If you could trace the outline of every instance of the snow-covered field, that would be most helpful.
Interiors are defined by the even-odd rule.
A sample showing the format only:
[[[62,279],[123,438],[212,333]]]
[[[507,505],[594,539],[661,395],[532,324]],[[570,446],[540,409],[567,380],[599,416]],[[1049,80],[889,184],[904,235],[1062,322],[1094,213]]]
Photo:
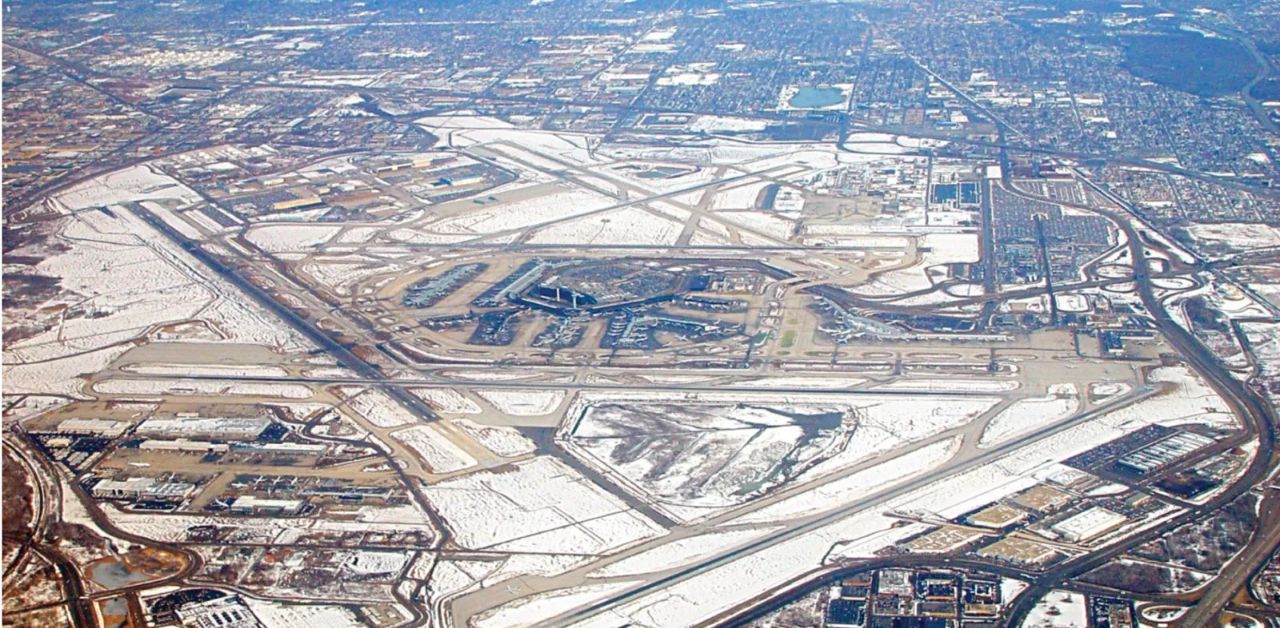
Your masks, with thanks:
[[[82,350],[136,337],[154,325],[193,318],[216,297],[208,285],[201,285],[201,275],[191,261],[168,249],[159,234],[121,208],[114,219],[99,212],[86,212],[68,220],[59,237],[70,246],[67,250],[48,257],[36,267],[37,272],[59,278],[66,294],[48,304],[63,302],[93,313],[92,317],[67,317],[59,327],[6,348],[24,348],[56,343],[70,350]]]
[[[714,181],[715,173],[713,169],[702,167],[688,169],[690,164],[686,163],[670,162],[663,163],[663,160],[657,159],[649,163],[632,163],[611,166],[608,170],[609,174],[628,183],[648,189],[655,193],[669,193],[699,186]],[[642,171],[661,166],[673,166],[677,168],[687,168],[686,172],[672,176],[645,178],[639,175]]]
[[[426,579],[427,571],[434,561],[435,571],[429,575],[434,600],[447,597],[478,586],[488,586],[522,576],[552,576],[573,568],[587,561],[589,557],[567,554],[531,554],[513,553],[504,555],[498,554],[486,556],[485,560],[445,559],[435,561],[420,559],[409,572],[412,577]],[[430,554],[422,554],[423,558],[429,558]]]
[[[715,116],[705,115],[696,117],[688,127],[690,131],[711,133],[729,131],[741,132],[746,131],[761,131],[765,129],[768,121],[750,118],[742,118],[726,116]]]
[[[568,589],[563,589],[522,599],[486,613],[473,621],[475,626],[482,628],[499,628],[537,626],[542,622],[566,611],[622,590],[635,583],[623,581],[601,584],[585,585]]]
[[[440,388],[416,388],[409,391],[413,394],[423,400],[435,410],[447,414],[475,414],[481,412],[481,408],[472,401],[454,389]]]
[[[414,532],[430,537],[436,532],[425,515],[415,508],[397,512],[395,517],[384,519],[378,516],[379,511],[394,510],[382,508],[362,513],[354,519],[292,518],[258,517],[234,517],[157,513],[126,512],[107,508],[109,519],[118,527],[133,534],[165,542],[186,542],[190,528],[202,526],[218,526],[233,529],[226,539],[230,543],[257,543],[290,544],[307,535],[326,533],[377,533],[390,534]]]
[[[986,393],[1008,392],[1018,389],[1021,384],[1015,380],[969,379],[913,378],[902,378],[889,383],[877,385],[873,388],[878,391],[889,392],[940,392],[963,393]]]
[[[976,233],[930,233],[921,237],[919,245],[925,254],[924,264],[929,265],[952,263],[970,263],[977,262],[980,258],[978,237]]]
[[[925,266],[920,263],[909,267],[888,271],[875,275],[873,279],[865,284],[854,287],[852,291],[856,294],[871,296],[902,295],[907,293],[931,289],[934,285]]]
[[[349,406],[374,425],[381,428],[391,428],[418,422],[418,418],[385,393],[378,390],[368,390],[358,395],[349,402]]]
[[[1185,366],[1164,366],[1152,370],[1148,376],[1148,381],[1169,386],[1170,390],[1107,414],[1105,418],[1113,424],[1122,425],[1130,423],[1176,425],[1186,423],[1196,423],[1227,428],[1238,428],[1238,420],[1225,403],[1199,376]]]
[[[781,528],[775,525],[765,527],[733,530],[718,532],[711,532],[679,539],[633,555],[594,571],[590,575],[595,578],[604,578],[639,575],[671,569],[757,538]]]
[[[349,257],[326,257],[321,261],[304,263],[301,267],[301,271],[315,280],[318,285],[341,295],[350,295],[353,289],[353,285],[374,275],[402,269],[402,265],[369,258],[351,256]]]
[[[520,229],[573,217],[609,206],[614,203],[611,198],[589,191],[575,188],[559,190],[533,197],[493,203],[457,216],[432,223],[427,227],[432,231],[444,234],[470,234],[483,235],[507,230]]]
[[[336,628],[352,627],[357,628],[365,625],[347,608],[334,605],[302,605],[288,604],[245,597],[246,602],[253,613],[264,625],[273,628],[316,628],[320,626]]]
[[[255,245],[270,253],[312,252],[333,237],[343,227],[335,224],[286,224],[282,225],[264,225],[251,228],[245,237]]]
[[[777,502],[739,518],[734,522],[747,523],[764,523],[777,522],[826,511],[870,494],[876,489],[886,484],[916,476],[943,463],[954,454],[958,442],[955,438],[925,446],[909,454],[897,457],[831,481],[798,495]]]
[[[497,471],[480,471],[425,487],[424,494],[454,533],[454,541],[464,548],[522,552],[585,553],[600,552],[661,533],[662,528],[554,458],[538,457]]]
[[[146,165],[139,165],[106,174],[76,185],[45,200],[47,206],[63,213],[89,208],[112,205],[130,201],[157,200],[172,200],[181,206],[201,201],[198,194],[169,176],[160,173]]]
[[[439,233],[410,228],[401,228],[387,232],[386,237],[397,242],[417,244],[445,244],[465,241],[473,238],[473,234]]]
[[[567,441],[568,448],[631,490],[654,500],[659,507],[676,519],[696,518],[756,498],[772,489],[795,481],[816,479],[870,459],[893,448],[911,443],[965,424],[996,405],[997,397],[925,397],[909,395],[860,395],[856,397],[812,394],[803,401],[755,393],[738,402],[691,401],[647,402],[640,398],[587,404]]]
[[[549,244],[641,244],[666,245],[674,244],[682,228],[680,224],[656,215],[637,207],[630,207],[565,221],[537,230],[528,241],[532,243]]]
[[[1084,595],[1055,589],[1041,599],[1027,616],[1022,625],[1023,628],[1085,628],[1089,625],[1088,620],[1088,611]]]
[[[757,377],[751,381],[752,386],[757,386],[763,388],[777,387],[782,388],[847,388],[867,381],[862,378],[848,376],[844,377],[781,376],[780,376]]]
[[[1280,229],[1265,224],[1245,223],[1217,223],[1213,224],[1193,224],[1187,227],[1187,231],[1197,240],[1206,243],[1223,246],[1237,250],[1280,246]]]
[[[145,375],[180,376],[197,374],[202,375],[217,375],[229,377],[280,376],[287,376],[287,371],[281,367],[262,365],[240,365],[199,363],[185,364],[154,364],[145,364],[131,365],[121,369],[126,371]]]
[[[490,389],[476,389],[475,393],[503,413],[514,416],[536,416],[548,414],[554,410],[565,398],[565,391],[561,390]]]
[[[471,382],[486,382],[509,381],[529,378],[536,375],[532,372],[520,370],[480,369],[450,369],[441,372],[441,376]]]
[[[220,396],[224,395],[274,397],[290,399],[309,399],[314,393],[308,385],[267,382],[251,383],[208,380],[195,380],[181,381],[138,379],[108,379],[94,384],[94,390],[100,393],[114,395],[153,398],[163,395],[181,395]]]
[[[734,224],[739,227],[757,232],[765,236],[781,240],[788,240],[795,231],[796,226],[794,222],[774,214],[761,211],[722,211],[715,213],[716,217]]]
[[[1074,384],[1056,384],[1050,386],[1048,394],[1043,397],[1017,400],[997,415],[989,422],[980,439],[980,446],[993,446],[1069,417],[1080,408],[1079,392]]]
[[[343,570],[348,573],[357,577],[381,574],[398,574],[409,559],[409,554],[404,552],[386,551],[352,550],[347,556],[343,563]]]
[[[116,359],[129,350],[129,346],[110,346],[98,350],[73,354],[47,362],[41,361],[24,364],[17,361],[16,357],[26,352],[6,350],[3,374],[3,389],[6,396],[24,394],[51,394],[74,398],[85,398],[81,391],[83,375],[100,372],[105,369]]]
[[[414,451],[417,455],[434,473],[450,473],[476,465],[476,460],[456,445],[432,425],[420,425],[406,428],[393,433],[392,437],[401,442]]]
[[[711,206],[713,210],[736,209],[751,209],[755,207],[755,202],[762,192],[771,184],[767,181],[748,180],[748,182],[737,184],[731,187],[727,187],[716,190]]]
[[[459,419],[453,423],[483,446],[499,456],[512,457],[534,452],[535,447],[534,443],[520,434],[516,429],[508,427],[480,425],[464,419]]]
[[[162,324],[199,322],[203,341],[227,341],[257,344],[283,350],[308,349],[308,344],[294,331],[200,264],[122,206],[114,206],[110,214],[91,208],[127,200],[170,199],[178,203],[193,202],[192,193],[172,180],[140,167],[105,175],[53,197],[50,202],[62,210],[88,209],[66,218],[55,238],[64,247],[49,253],[35,268],[36,272],[59,279],[63,293],[43,305],[47,307],[66,305],[83,314],[66,315],[52,330],[18,341],[5,343],[6,391],[75,393],[80,376],[101,370],[120,353],[121,343],[148,335],[157,341],[174,341],[171,333],[157,331]]]
[[[781,406],[656,404],[604,404],[589,408],[571,438],[572,447],[595,460],[598,466],[616,471],[643,493],[675,506],[726,507],[754,497],[794,474],[808,462],[828,452],[840,450],[848,441],[855,426],[847,407],[802,405]]]

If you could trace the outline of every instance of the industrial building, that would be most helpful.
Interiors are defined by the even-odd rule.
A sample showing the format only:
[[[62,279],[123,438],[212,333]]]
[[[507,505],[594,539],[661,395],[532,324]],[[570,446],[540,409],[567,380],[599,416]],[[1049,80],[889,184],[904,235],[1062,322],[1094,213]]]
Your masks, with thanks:
[[[913,572],[905,569],[887,569],[879,572],[876,587],[877,594],[882,595],[911,596],[915,590],[912,581]]]
[[[176,611],[182,625],[194,628],[258,628],[263,625],[237,595],[233,595],[205,601],[191,602],[183,605]]]
[[[280,201],[272,204],[273,211],[280,211],[301,209],[305,209],[319,206],[323,204],[322,199],[318,196],[310,196]]]
[[[277,499],[261,498],[251,495],[236,497],[229,505],[228,510],[232,513],[246,515],[295,515],[300,513],[306,502],[302,500],[288,499]]]
[[[195,485],[187,482],[159,481],[153,478],[139,477],[122,480],[104,479],[94,484],[91,490],[93,496],[100,499],[159,500],[175,501],[184,499],[195,489]]]
[[[1205,436],[1188,432],[1180,432],[1125,455],[1118,460],[1118,464],[1128,470],[1143,475],[1156,471],[1199,449],[1213,443],[1213,439]]]
[[[1101,507],[1093,507],[1074,515],[1051,526],[1051,530],[1059,534],[1065,539],[1071,542],[1083,542],[1111,531],[1123,525],[1127,520],[1125,516]]]
[[[139,425],[136,434],[146,438],[169,439],[184,438],[229,441],[254,441],[271,425],[271,420],[264,417],[205,418],[177,418],[150,418]]]
[[[287,443],[248,443],[235,445],[234,449],[238,451],[290,455],[322,455],[328,446],[320,443],[299,443],[289,442]]]
[[[165,451],[185,453],[197,453],[202,454],[227,452],[230,447],[224,443],[213,443],[205,441],[195,441],[187,439],[178,439],[174,440],[147,440],[138,445],[139,449],[150,451]]]
[[[131,424],[127,422],[104,419],[71,418],[58,423],[57,432],[65,434],[92,436],[107,438],[116,438],[124,434],[129,428]]]

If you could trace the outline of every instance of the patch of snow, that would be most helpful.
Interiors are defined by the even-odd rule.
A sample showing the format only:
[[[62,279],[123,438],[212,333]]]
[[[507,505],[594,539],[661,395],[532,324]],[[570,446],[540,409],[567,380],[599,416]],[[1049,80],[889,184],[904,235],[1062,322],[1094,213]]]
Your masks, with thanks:
[[[330,605],[308,605],[286,604],[247,597],[243,598],[255,616],[268,628],[314,628],[321,626],[328,628],[358,628],[365,625],[349,610],[342,606]]]
[[[337,234],[343,227],[335,224],[283,224],[281,225],[262,225],[251,228],[246,235],[248,241],[269,253],[282,253],[313,252]]]
[[[979,447],[989,447],[1001,443],[1069,417],[1079,411],[1080,403],[1078,391],[1074,384],[1056,384],[1051,386],[1046,397],[1022,399],[1016,401],[993,418],[982,433]]]
[[[450,440],[432,425],[419,425],[393,432],[392,437],[403,443],[415,452],[434,473],[451,473],[475,465],[477,461]]]
[[[600,552],[663,532],[660,527],[556,459],[544,456],[509,466],[500,471],[480,471],[423,487],[424,494],[454,533],[455,542],[463,548],[562,553],[585,553]]]
[[[542,622],[581,605],[589,603],[626,588],[634,583],[628,582],[614,582],[614,583],[586,585],[534,595],[512,602],[472,619],[472,623],[479,628],[513,627],[536,626]]]
[[[499,456],[508,457],[514,457],[533,452],[536,448],[534,443],[526,438],[513,428],[508,427],[480,425],[464,419],[455,420],[453,424],[459,427],[483,446]]]
[[[383,391],[372,389],[354,397],[349,404],[350,408],[358,413],[375,426],[382,428],[391,428],[418,422],[420,420]]]
[[[502,413],[514,416],[538,416],[548,414],[554,410],[565,399],[565,391],[561,390],[488,389],[476,389],[475,393],[480,397],[491,404]]]
[[[172,381],[166,380],[132,379],[113,379],[96,382],[93,389],[100,393],[125,396],[137,396],[152,398],[161,395],[184,395],[217,396],[228,395],[274,397],[292,399],[307,399],[313,397],[313,391],[309,386],[302,384],[263,382],[256,383],[209,380]]]
[[[641,575],[671,569],[717,553],[760,537],[769,532],[777,530],[781,527],[767,527],[706,533],[679,539],[633,555],[605,566],[592,572],[589,577],[604,578]]]
[[[1038,602],[1022,623],[1021,628],[1088,628],[1088,611],[1084,594],[1055,590],[1049,593]]]
[[[411,393],[424,401],[436,411],[447,414],[477,414],[481,412],[481,408],[472,401],[454,389],[442,388],[415,388],[410,390]]]

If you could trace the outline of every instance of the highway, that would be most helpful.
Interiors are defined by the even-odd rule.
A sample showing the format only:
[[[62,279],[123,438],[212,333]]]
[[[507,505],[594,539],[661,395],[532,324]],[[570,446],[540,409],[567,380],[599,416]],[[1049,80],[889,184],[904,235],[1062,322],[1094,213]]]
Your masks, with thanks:
[[[61,520],[60,510],[61,496],[55,473],[39,454],[29,452],[30,443],[21,441],[7,434],[3,444],[15,463],[24,467],[32,485],[32,514],[30,537],[26,538],[4,570],[6,594],[15,582],[10,582],[10,576],[19,572],[23,565],[37,556],[46,561],[57,570],[65,604],[73,624],[78,628],[92,628],[97,625],[89,601],[85,599],[83,581],[74,564],[57,550],[53,527]]]
[[[1063,563],[1036,580],[1017,600],[1009,611],[1009,625],[1020,625],[1039,599],[1050,591],[1138,546],[1192,521],[1211,515],[1265,479],[1272,470],[1275,439],[1275,412],[1264,398],[1228,375],[1203,345],[1173,320],[1152,291],[1150,266],[1143,243],[1126,215],[1095,208],[1096,212],[1109,218],[1126,232],[1135,271],[1134,278],[1141,300],[1166,340],[1192,368],[1206,380],[1240,418],[1246,430],[1256,435],[1259,441],[1259,453],[1237,481],[1214,498],[1159,525],[1103,549]],[[1179,620],[1179,625],[1193,628],[1210,624],[1233,594],[1234,589],[1229,593],[1220,593],[1203,599],[1190,613]],[[1086,183],[1124,207],[1128,204],[1085,178]],[[1261,542],[1265,544],[1266,538],[1255,536],[1249,547]],[[1233,563],[1232,569],[1248,567]]]
[[[1238,496],[1260,482],[1280,463],[1274,452],[1276,421],[1274,409],[1264,396],[1226,374],[1210,352],[1191,334],[1173,320],[1154,295],[1150,280],[1155,277],[1170,276],[1175,273],[1155,273],[1151,271],[1149,259],[1143,252],[1149,240],[1134,230],[1129,219],[1134,219],[1147,228],[1156,231],[1126,200],[1098,185],[1077,171],[1081,180],[1097,192],[1126,210],[1127,214],[1073,205],[1105,216],[1126,232],[1131,259],[1137,260],[1133,277],[1144,305],[1165,337],[1232,407],[1234,412],[1244,421],[1247,432],[1258,435],[1260,443],[1259,452],[1248,471],[1232,488],[1231,495]],[[1254,537],[1202,594],[1193,611],[1179,620],[1179,625],[1194,627],[1208,624],[1216,617],[1250,576],[1267,561],[1280,540],[1280,519],[1260,516]],[[1216,266],[1201,262],[1201,267],[1208,269],[1218,278],[1235,285],[1239,282],[1221,276]],[[1264,492],[1264,507],[1274,507],[1275,490]],[[1194,508],[1193,513],[1210,516],[1215,508]],[[1057,201],[1016,191],[1017,195],[1048,202]],[[1177,256],[1169,255],[1172,265],[1181,266]],[[1177,526],[1165,525],[1158,528],[1162,533]],[[1230,499],[1214,499],[1214,504],[1226,504]],[[1090,569],[1106,561],[1093,560]],[[1195,517],[1180,517],[1177,521],[1191,520]],[[1107,552],[1112,557],[1119,553]]]
[[[1219,575],[1203,592],[1197,604],[1180,622],[1181,626],[1194,627],[1208,625],[1223,609],[1229,605],[1234,597],[1267,562],[1280,544],[1280,489],[1270,487],[1264,491],[1259,509],[1257,528],[1253,537],[1245,548],[1223,567]]]
[[[33,519],[32,535],[28,542],[19,552],[19,557],[14,561],[15,567],[20,560],[31,560],[30,554],[38,555],[50,564],[59,574],[59,583],[71,622],[77,628],[95,628],[97,624],[92,601],[86,593],[83,579],[75,563],[61,552],[56,534],[57,524],[61,523],[61,503],[66,498],[60,487],[58,469],[36,450],[35,443],[17,426],[13,426],[6,435],[4,445],[18,463],[26,466],[33,486],[33,505],[36,509]],[[126,535],[119,538],[131,538]]]
[[[1172,319],[1153,293],[1150,278],[1149,260],[1138,252],[1143,248],[1130,230],[1131,255],[1135,261],[1135,278],[1143,302],[1170,343],[1210,382],[1245,422],[1246,427],[1257,435],[1259,442],[1258,452],[1246,473],[1232,486],[1230,491],[1215,502],[1224,504],[1265,481],[1275,470],[1280,462],[1275,450],[1277,422],[1275,410],[1263,393],[1241,383],[1226,373],[1202,344]],[[1259,516],[1257,529],[1244,549],[1222,572],[1193,609],[1179,620],[1178,625],[1193,628],[1211,623],[1250,576],[1268,560],[1280,537],[1280,518]],[[1127,202],[1084,178],[1086,183],[1133,213],[1132,208]],[[1264,494],[1264,505],[1271,510],[1277,497],[1275,488],[1270,488]],[[1203,509],[1209,514],[1215,509]]]

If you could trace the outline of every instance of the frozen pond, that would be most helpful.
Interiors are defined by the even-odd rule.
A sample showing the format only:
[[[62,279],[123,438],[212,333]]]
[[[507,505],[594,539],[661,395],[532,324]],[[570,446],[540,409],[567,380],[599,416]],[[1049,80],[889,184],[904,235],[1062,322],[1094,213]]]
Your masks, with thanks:
[[[844,100],[844,95],[841,89],[832,87],[802,87],[789,99],[788,104],[793,108],[823,108],[841,104]]]

